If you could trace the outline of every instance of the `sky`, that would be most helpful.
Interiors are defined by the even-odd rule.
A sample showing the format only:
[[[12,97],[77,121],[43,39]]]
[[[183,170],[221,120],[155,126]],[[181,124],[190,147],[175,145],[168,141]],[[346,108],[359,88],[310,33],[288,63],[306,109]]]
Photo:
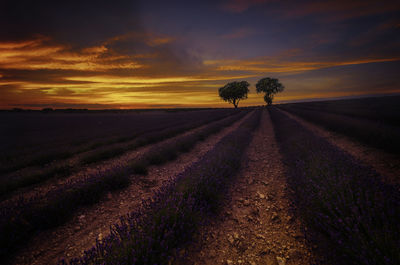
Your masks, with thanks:
[[[283,92],[275,96],[275,102],[319,98],[400,93],[400,1],[342,0],[311,1],[305,0],[264,0],[142,1],[134,0],[60,1],[3,0],[0,9],[0,108],[86,108],[90,109],[123,108],[230,107],[229,103],[222,101],[218,95],[218,88],[229,82],[246,80],[251,84],[248,99],[240,101],[239,106],[263,105],[263,95],[255,93],[255,85],[258,80],[265,77],[277,78],[286,87]]]

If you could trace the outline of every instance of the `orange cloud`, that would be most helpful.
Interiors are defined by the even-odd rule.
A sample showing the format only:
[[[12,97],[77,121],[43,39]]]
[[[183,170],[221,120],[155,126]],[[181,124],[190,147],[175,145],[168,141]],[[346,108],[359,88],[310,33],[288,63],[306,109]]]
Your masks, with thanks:
[[[366,58],[338,61],[292,61],[304,52],[300,49],[289,49],[277,54],[273,57],[262,57],[244,60],[210,60],[190,62],[190,58],[182,58],[176,55],[168,44],[175,41],[175,38],[156,34],[137,34],[118,36],[97,45],[77,50],[64,44],[57,44],[46,38],[38,38],[33,40],[17,42],[0,42],[0,87],[2,94],[0,101],[0,108],[23,105],[40,107],[44,104],[77,104],[91,106],[108,106],[126,108],[159,106],[170,107],[175,106],[226,107],[230,105],[220,101],[216,90],[229,81],[246,79],[252,82],[268,73],[291,74],[338,66],[396,61],[400,58]],[[317,91],[307,90],[309,96],[322,94],[318,91],[324,83],[323,92],[329,95],[329,87],[338,87],[335,83],[320,80],[313,83]],[[263,105],[263,98],[253,92],[242,105]],[[226,35],[224,38],[238,38],[246,36],[251,30],[243,28]],[[304,91],[298,94],[289,91],[277,96],[276,100],[305,96]],[[125,50],[123,49],[136,41],[141,41],[139,47],[146,46],[143,50]],[[288,87],[297,85],[297,82],[288,83]],[[124,47],[118,52],[119,45]]]
[[[68,77],[64,80],[78,81],[93,82],[97,83],[120,84],[154,84],[177,83],[184,83],[198,81],[212,81],[227,80],[245,78],[251,77],[254,75],[234,75],[236,76],[229,75],[211,76],[188,76],[166,77],[157,78],[155,77],[132,77],[110,76],[93,76],[87,77],[83,76],[79,77]]]
[[[167,44],[172,42],[176,39],[169,37],[151,37],[145,42],[150,46],[157,46]]]
[[[329,62],[302,62],[280,61],[273,58],[260,58],[262,59],[248,60],[209,60],[204,62],[206,65],[213,66],[220,71],[244,71],[256,73],[295,73],[308,71],[339,66],[352,65],[371,63],[387,62],[394,61],[399,61],[400,58],[377,58],[342,61],[337,62],[333,61]]]
[[[83,54],[84,53],[95,54],[101,54],[106,52],[107,50],[108,52],[108,48],[103,45],[99,45],[101,46],[96,46],[82,49]]]
[[[111,53],[107,54],[108,49],[103,45],[85,48],[80,51],[71,51],[69,47],[64,45],[56,45],[47,43],[42,39],[22,42],[10,42],[0,43],[0,68],[7,69],[24,69],[28,70],[43,69],[81,70],[91,70],[102,71],[112,69],[134,69],[139,68],[142,66],[127,56],[116,56]]]

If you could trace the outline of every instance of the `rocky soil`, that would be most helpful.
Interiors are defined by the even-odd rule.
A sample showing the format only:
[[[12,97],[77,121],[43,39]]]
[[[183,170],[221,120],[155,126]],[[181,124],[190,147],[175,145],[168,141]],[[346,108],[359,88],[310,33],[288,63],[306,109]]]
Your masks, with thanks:
[[[287,186],[284,167],[274,133],[272,124],[268,112],[264,111],[259,129],[254,133],[252,141],[245,155],[248,158],[238,175],[237,181],[231,186],[230,197],[223,206],[222,214],[201,230],[196,237],[195,242],[187,248],[186,253],[181,253],[183,257],[178,263],[183,264],[258,264],[277,265],[292,264],[300,265],[313,263],[312,248],[306,244],[300,221],[293,214],[290,201],[290,192]]]

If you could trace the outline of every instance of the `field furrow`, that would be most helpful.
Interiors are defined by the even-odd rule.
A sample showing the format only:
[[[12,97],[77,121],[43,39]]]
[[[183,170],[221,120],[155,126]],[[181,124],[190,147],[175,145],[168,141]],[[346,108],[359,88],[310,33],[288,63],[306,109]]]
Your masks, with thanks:
[[[98,144],[87,147],[87,144],[68,151],[68,156],[58,156],[45,149],[39,152],[39,157],[46,156],[52,157],[55,162],[50,163],[41,161],[41,159],[36,159],[39,164],[44,163],[44,165],[37,167],[28,167],[0,177],[0,199],[4,200],[14,191],[20,188],[32,186],[53,178],[64,178],[72,174],[80,173],[81,168],[89,164],[97,163],[117,157],[146,145],[156,143],[202,126],[205,124],[222,119],[235,114],[234,112],[222,112],[217,115],[213,116],[196,117],[199,119],[191,120],[186,116],[180,121],[176,121],[167,118],[167,122],[162,122],[161,125],[153,129],[149,124],[145,124],[142,129],[130,136],[120,137],[113,141],[112,140],[104,141],[100,147]],[[30,165],[29,159],[26,163]],[[63,152],[62,149],[57,152]]]
[[[244,161],[235,181],[229,190],[229,200],[226,200],[220,215],[209,224],[203,227],[192,245],[186,249],[186,257],[179,261],[179,264],[289,264],[297,265],[304,264],[312,264],[312,252],[306,244],[302,225],[291,209],[293,204],[290,199],[284,166],[268,111],[264,109],[259,129],[253,134],[253,138],[246,152]]]
[[[185,124],[195,120],[200,121],[211,117],[218,118],[233,112],[229,110],[221,111],[209,110],[204,111],[186,112],[177,113],[172,115],[168,113],[142,113],[98,114],[94,113],[86,114],[72,114],[64,113],[53,115],[49,115],[38,113],[19,115],[15,117],[4,115],[0,116],[3,125],[4,137],[0,143],[5,152],[0,155],[0,170],[1,174],[27,167],[36,166],[46,166],[56,160],[64,159],[83,152],[116,143],[129,141],[145,133]]]
[[[399,103],[400,97],[398,96],[382,97],[376,97],[352,99],[340,100],[323,101],[309,102],[286,104],[283,106],[286,108],[309,110],[320,112],[332,113],[352,117],[358,119],[365,119],[376,122],[394,126],[400,126],[400,118],[399,114],[400,110]]]
[[[210,214],[219,208],[220,200],[225,194],[226,189],[239,168],[242,154],[250,139],[251,132],[257,126],[259,118],[259,112],[255,112],[238,127],[227,135],[200,159],[185,170],[160,190],[149,200],[142,203],[140,208],[121,219],[120,223],[112,227],[111,234],[85,253],[83,257],[71,260],[67,263],[76,264],[135,264],[166,264],[171,258],[192,236],[197,227],[205,222]]]
[[[81,254],[81,251],[89,247],[95,243],[96,238],[103,237],[107,235],[110,225],[117,222],[120,217],[131,211],[135,210],[143,199],[151,197],[154,192],[159,189],[168,181],[191,164],[198,160],[202,155],[210,149],[225,135],[239,126],[243,119],[235,122],[247,112],[241,114],[232,116],[191,131],[179,136],[141,150],[140,155],[137,152],[135,158],[142,157],[148,157],[148,154],[157,153],[166,147],[174,148],[178,153],[180,147],[182,152],[175,160],[162,166],[153,166],[149,167],[147,176],[130,173],[130,186],[120,192],[108,193],[106,197],[93,207],[83,208],[71,216],[71,220],[67,223],[54,231],[49,231],[41,233],[33,241],[34,248],[26,248],[17,260],[17,263],[28,263],[41,264],[44,262],[56,262],[58,258]],[[118,165],[125,165],[129,164],[130,159],[121,158],[114,161]],[[189,152],[190,146],[205,138],[205,140],[195,145],[193,150]],[[42,238],[52,238],[52,240],[43,242]],[[222,128],[234,123],[234,124],[225,129]],[[209,137],[207,136],[214,133],[218,134]],[[59,187],[65,187],[65,182]],[[138,161],[136,158],[131,161]],[[186,146],[181,145],[186,142]],[[50,249],[52,251],[42,251]],[[109,169],[103,172],[109,172]],[[220,133],[216,133],[222,129]]]
[[[57,264],[61,265],[140,264],[161,264],[298,265],[375,264],[392,265],[400,263],[400,184],[399,141],[400,137],[398,96],[376,98],[282,104],[275,106],[226,109],[207,109],[151,111],[88,111],[72,113],[65,111],[29,111],[0,113],[2,132],[0,162],[0,264]]]
[[[276,135],[288,172],[288,180],[289,188],[293,190],[292,202],[296,205],[297,213],[307,228],[306,235],[308,243],[317,245],[316,252],[318,256],[319,264],[400,264],[398,250],[400,234],[400,227],[398,221],[400,217],[400,195],[398,187],[384,183],[379,175],[373,170],[319,136],[313,133],[291,118],[272,107],[270,111]]]
[[[374,121],[352,117],[347,115],[326,112],[315,109],[311,110],[299,107],[282,105],[280,108],[329,130],[335,132],[345,135],[365,144],[395,155],[400,155],[400,126],[392,126],[378,121]]]
[[[371,167],[383,177],[383,181],[390,183],[400,185],[400,159],[398,155],[387,153],[379,149],[366,145],[354,140],[354,138],[350,138],[344,135],[330,131],[319,125],[310,122],[289,112],[284,111],[286,115],[293,119],[309,130],[327,140],[331,144],[341,149],[362,162],[362,163]]]

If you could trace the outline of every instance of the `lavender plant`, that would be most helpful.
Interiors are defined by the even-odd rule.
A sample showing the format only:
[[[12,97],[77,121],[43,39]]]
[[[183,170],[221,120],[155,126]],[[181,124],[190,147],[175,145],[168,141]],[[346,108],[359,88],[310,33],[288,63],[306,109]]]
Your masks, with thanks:
[[[346,135],[366,144],[394,154],[400,154],[400,127],[392,126],[379,122],[363,119],[350,117],[350,116],[343,115],[320,111],[317,109],[312,110],[294,106],[280,106],[280,108],[307,120],[316,124],[324,127],[327,129]]]
[[[34,168],[6,176],[0,177],[0,200],[6,199],[9,193],[19,188],[33,185],[54,177],[64,177],[69,175],[78,170],[79,170],[79,164],[82,164],[97,162],[114,157],[135,149],[141,146],[158,142],[177,135],[186,131],[214,121],[220,120],[238,112],[228,112],[222,111],[216,115],[210,116],[195,116],[199,119],[189,122],[185,119],[179,122],[177,126],[173,126],[172,120],[168,120],[167,125],[172,126],[164,129],[150,130],[151,126],[147,125],[148,132],[129,136],[124,138],[126,140],[131,140],[136,137],[136,140],[130,144],[106,147],[87,153],[79,158],[78,164],[71,165],[66,161],[62,161],[55,164],[54,163],[43,168]],[[77,154],[84,149],[80,149],[78,150],[69,150],[63,158],[67,158],[73,154]],[[55,154],[51,153],[45,153],[47,160]],[[60,159],[62,158],[57,156],[52,159]],[[40,161],[33,160],[35,163]],[[146,128],[146,124],[142,127]],[[210,114],[208,111],[206,114]]]
[[[400,107],[398,103],[400,99],[400,96],[385,96],[383,97],[372,97],[364,98],[348,99],[324,101],[308,102],[285,104],[282,106],[292,108],[302,108],[300,109],[319,111],[343,115],[351,117],[364,119],[393,126],[400,126]]]
[[[258,124],[260,115],[260,110],[242,124],[242,126],[224,138],[200,160],[182,173],[176,178],[157,192],[151,200],[144,201],[140,209],[122,218],[121,222],[112,226],[110,235],[102,241],[99,241],[81,257],[72,259],[68,261],[62,259],[59,264],[167,264],[178,250],[191,239],[194,231],[209,218],[210,214],[217,210],[222,197],[226,194],[227,188],[232,181],[239,168],[242,154],[251,139],[250,134]]]
[[[86,177],[77,181],[67,183],[61,187],[46,194],[38,194],[28,200],[21,199],[17,201],[6,201],[1,205],[0,220],[0,258],[4,257],[11,252],[19,248],[24,241],[28,239],[37,231],[54,227],[67,221],[78,208],[86,205],[90,205],[99,201],[107,192],[126,187],[130,184],[132,174],[146,173],[148,166],[165,162],[174,159],[183,143],[187,148],[191,148],[196,142],[200,140],[200,136],[207,137],[247,114],[246,110],[225,119],[209,124],[194,134],[179,137],[172,141],[157,146],[151,149],[141,157],[122,166],[117,166],[109,170],[86,176]],[[142,172],[138,172],[139,167]]]
[[[107,145],[129,141],[143,134],[197,121],[209,122],[215,119],[222,118],[235,113],[231,110],[202,110],[196,111],[169,113],[147,113],[143,114],[121,113],[108,113],[98,114],[94,113],[78,114],[55,113],[50,115],[39,113],[17,114],[1,113],[0,121],[3,125],[2,136],[0,140],[0,175],[23,168],[34,166],[44,166],[56,160],[68,158],[76,154]]]
[[[315,135],[287,116],[274,108],[270,108],[271,117],[275,128],[275,132],[287,167],[288,177],[288,182],[294,193],[292,199],[296,206],[295,212],[301,216],[304,222],[305,226],[309,228],[306,232],[309,243],[318,245],[322,263],[331,264],[400,264],[399,248],[400,244],[400,199],[399,188],[384,183],[379,175],[370,168],[361,164],[349,155],[330,144],[322,138]]]

